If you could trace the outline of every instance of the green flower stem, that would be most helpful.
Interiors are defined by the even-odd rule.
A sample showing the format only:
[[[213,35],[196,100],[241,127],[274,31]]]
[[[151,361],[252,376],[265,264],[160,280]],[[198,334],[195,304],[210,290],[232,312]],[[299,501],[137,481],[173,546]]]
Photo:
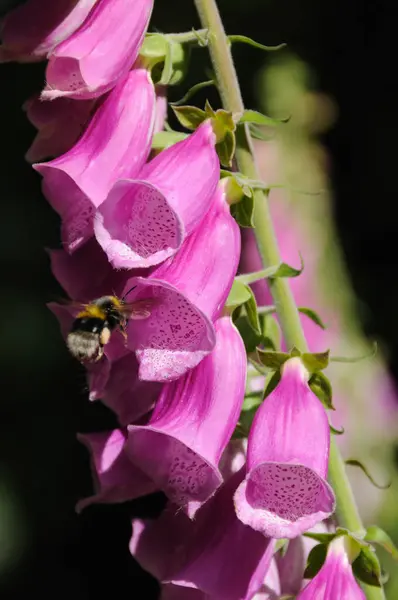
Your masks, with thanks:
[[[234,114],[243,112],[244,107],[239,84],[228,42],[218,8],[215,0],[194,0],[202,26],[208,30],[208,45],[213,66],[216,76],[219,90],[224,108]],[[337,501],[336,515],[339,525],[355,533],[363,532],[363,526],[345,470],[345,465],[335,442],[332,436],[329,469],[329,478],[335,492]],[[303,352],[308,350],[300,320],[299,313],[287,280],[283,278],[269,279],[270,288],[285,340],[289,348],[295,346]],[[265,267],[281,263],[281,259],[270,213],[267,196],[260,190],[254,190],[255,205],[254,218],[256,241]],[[236,161],[240,172],[252,179],[260,179],[254,156],[251,139],[247,125],[238,125],[236,133]],[[371,586],[363,586],[368,600],[385,600],[384,589]]]
[[[199,38],[206,39],[208,34],[208,29],[198,29],[200,30],[195,30],[184,32],[169,34],[173,39],[175,41],[180,43],[184,43],[197,42]]]

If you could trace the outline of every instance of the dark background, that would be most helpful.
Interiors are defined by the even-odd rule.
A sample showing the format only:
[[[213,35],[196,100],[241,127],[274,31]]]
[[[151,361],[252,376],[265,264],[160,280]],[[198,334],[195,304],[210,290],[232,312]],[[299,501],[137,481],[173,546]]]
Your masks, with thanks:
[[[101,404],[88,404],[83,371],[69,356],[60,337],[57,322],[44,304],[64,294],[51,275],[45,247],[59,247],[59,219],[41,196],[39,177],[23,159],[35,132],[20,108],[24,100],[43,86],[44,65],[0,65],[1,98],[1,197],[0,238],[1,281],[0,310],[1,319],[0,486],[0,594],[2,598],[24,598],[32,595],[83,600],[127,593],[129,598],[156,598],[156,583],[140,571],[128,553],[131,515],[151,514],[162,506],[162,497],[119,506],[91,506],[80,517],[73,512],[76,501],[92,491],[87,452],[76,442],[76,433],[110,428],[114,425],[112,417]],[[336,219],[356,293],[367,308],[363,316],[366,333],[383,341],[390,356],[391,370],[398,377],[398,297],[396,241],[398,237],[396,148],[397,123],[395,23],[392,5],[385,0],[371,3],[336,0],[218,0],[227,32],[244,34],[270,46],[284,41],[317,72],[319,89],[334,97],[339,107],[339,121],[323,140],[332,158]],[[151,28],[167,32],[187,30],[199,26],[192,0],[156,0]],[[247,107],[259,108],[254,82],[255,75],[269,57],[248,46],[238,45],[233,50]],[[188,80],[171,94],[176,100],[191,84],[203,79],[203,50],[196,50]],[[7,544],[14,548],[9,564],[1,563],[1,545],[7,549]],[[0,3],[2,15],[13,1]]]

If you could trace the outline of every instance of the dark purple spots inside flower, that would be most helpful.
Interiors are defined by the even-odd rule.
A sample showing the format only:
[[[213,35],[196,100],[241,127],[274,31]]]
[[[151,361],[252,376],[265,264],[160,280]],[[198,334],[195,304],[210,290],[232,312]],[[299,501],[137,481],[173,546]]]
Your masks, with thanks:
[[[275,518],[293,522],[307,515],[317,512],[322,508],[324,496],[324,482],[313,470],[302,465],[280,465],[272,463],[258,466],[252,473],[247,485],[247,500],[252,506],[274,514]]]

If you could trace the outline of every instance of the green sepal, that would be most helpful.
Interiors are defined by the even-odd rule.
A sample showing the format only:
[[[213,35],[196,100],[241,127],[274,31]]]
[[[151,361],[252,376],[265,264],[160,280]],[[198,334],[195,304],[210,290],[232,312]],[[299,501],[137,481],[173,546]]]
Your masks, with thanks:
[[[257,311],[257,304],[253,292],[249,286],[235,279],[226,302],[226,308],[230,309],[231,314],[237,307],[244,305],[248,321],[250,325],[257,334],[261,335],[259,317]]]
[[[253,217],[254,211],[254,198],[245,195],[241,201],[237,203],[231,205],[231,215],[241,227],[252,228],[254,227]]]
[[[231,131],[225,131],[223,139],[219,142],[216,143],[216,149],[220,162],[224,166],[232,167],[232,160],[234,156],[236,145],[236,141],[235,134]]]
[[[161,131],[154,134],[152,142],[152,150],[160,151],[171,146],[180,141],[186,138],[188,134],[180,132],[174,131]]]
[[[178,106],[182,105],[193,96],[196,92],[200,91],[200,90],[210,86],[216,85],[216,82],[212,79],[210,80],[204,81],[196,84],[191,87],[183,97],[179,100],[174,102],[169,102],[170,106]]]
[[[372,476],[367,468],[362,462],[357,459],[348,459],[344,461],[346,465],[354,466],[360,468],[367,477],[372,484],[377,488],[382,490],[387,489],[391,486],[392,482],[382,485],[377,483]]]
[[[278,351],[264,350],[260,348],[257,348],[257,353],[261,363],[268,368],[272,370],[279,371],[282,366],[285,362],[291,358],[290,354]]]
[[[247,315],[240,315],[234,322],[243,340],[245,347],[247,353],[251,353],[255,351],[257,346],[262,342],[262,338],[261,334],[257,333],[252,327],[249,323]]]
[[[264,45],[246,36],[242,35],[229,35],[227,40],[231,43],[239,42],[247,44],[259,49],[272,52],[280,50],[286,47],[287,45],[286,43],[282,43],[278,45],[274,46],[270,46]]]
[[[299,312],[305,315],[309,318],[317,325],[322,329],[325,330],[326,326],[323,322],[320,317],[313,309],[306,307],[298,307]]]
[[[293,346],[290,351],[289,353],[290,357],[301,357],[301,355],[302,355],[300,350],[294,346]]]
[[[345,429],[343,427],[339,430],[329,423],[330,432],[334,435],[342,435],[345,433]]]
[[[352,563],[353,574],[362,582],[375,587],[381,587],[382,583],[382,575],[380,565],[376,554],[374,550],[370,545],[366,547],[362,547],[358,556]]]
[[[279,370],[272,372],[272,371],[267,374],[264,387],[264,399],[272,393],[272,392],[276,387],[280,381],[281,376],[280,371],[281,370]]]
[[[329,363],[329,355],[330,351],[326,350],[325,352],[313,353],[303,353],[301,356],[302,361],[309,372],[311,373],[325,369]]]
[[[281,338],[282,336],[280,327],[278,321],[271,315],[260,315],[260,319],[262,334],[262,344],[264,349],[278,350],[281,345]]]
[[[167,34],[153,33],[147,33],[140,51],[140,56],[143,63],[146,67],[150,69],[152,78],[154,83],[162,85],[176,85],[185,77],[188,66],[190,54],[190,47],[173,40],[173,38]]]
[[[312,579],[319,571],[323,565],[325,561],[328,547],[328,543],[319,543],[311,549],[307,559],[307,564],[304,573],[303,577],[307,579]]]
[[[311,375],[309,381],[309,385],[311,389],[319,399],[326,408],[330,410],[335,410],[332,401],[332,387],[329,380],[321,371],[317,371]]]
[[[365,540],[369,542],[375,543],[383,547],[392,557],[396,561],[398,561],[398,550],[394,544],[392,540],[385,531],[376,525],[372,525],[367,528],[365,536]]]
[[[208,118],[208,117],[205,111],[195,106],[186,105],[184,106],[171,106],[172,109],[181,125],[186,128],[191,130],[195,130],[200,124]]]
[[[281,538],[276,540],[274,548],[274,553],[275,555],[278,551],[279,552],[281,557],[285,556],[288,548],[289,547],[290,539],[285,538]]]
[[[235,133],[236,126],[232,116],[232,113],[223,109],[219,109],[215,112],[208,101],[206,101],[205,110],[207,117],[211,119],[212,125],[216,138],[216,150],[219,157],[220,161],[223,166],[231,167],[236,145]]]
[[[269,117],[257,111],[248,109],[249,110],[244,110],[242,114],[237,115],[237,123],[240,124],[249,123],[257,125],[266,126],[275,126],[289,121],[290,117],[283,118],[279,119]]]
[[[378,348],[377,342],[375,340],[372,345],[372,350],[362,355],[356,357],[352,357],[334,356],[330,357],[330,361],[332,362],[349,363],[354,363],[359,362],[365,359],[374,357],[376,355]]]
[[[299,276],[302,272],[304,268],[304,263],[301,255],[300,254],[301,264],[300,270],[292,267],[286,263],[281,263],[275,266],[271,266],[259,271],[251,273],[239,275],[234,279],[241,282],[249,284],[264,279],[271,279],[280,277],[291,278]]]
[[[341,535],[343,534],[341,533],[320,533],[304,532],[303,536],[324,544],[328,545],[332,540]]]

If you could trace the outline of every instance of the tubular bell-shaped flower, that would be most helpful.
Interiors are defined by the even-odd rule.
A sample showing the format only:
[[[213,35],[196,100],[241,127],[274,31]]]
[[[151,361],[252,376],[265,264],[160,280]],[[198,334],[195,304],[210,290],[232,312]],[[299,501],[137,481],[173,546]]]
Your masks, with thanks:
[[[0,48],[0,62],[12,61],[27,62],[43,59],[59,44],[78,29],[92,9],[97,0],[28,0],[8,13],[3,20],[1,31],[2,44]]]
[[[148,424],[144,426],[130,426],[127,447],[130,458],[178,505],[185,506],[190,502],[203,503],[211,496],[222,481],[218,466],[221,456],[235,428],[240,412],[244,394],[246,375],[246,357],[243,342],[230,317],[220,317],[216,324],[216,344],[214,350],[197,367],[175,382],[164,385]]]
[[[62,218],[62,235],[65,248],[70,252],[75,250],[93,235],[93,217],[95,210],[105,199],[113,184],[120,178],[136,176],[149,155],[156,113],[154,87],[149,74],[145,69],[134,69],[116,86],[97,110],[84,134],[70,151],[50,162],[34,164],[34,168],[43,176],[43,193]]]
[[[120,429],[109,432],[79,435],[78,439],[88,448],[91,456],[92,468],[96,491],[94,495],[79,501],[76,507],[78,511],[93,503],[116,503],[137,498],[151,493],[156,490],[154,483],[138,468],[130,462],[124,450],[125,442],[125,435]]]
[[[241,470],[224,483],[207,503],[199,509],[193,522],[174,505],[168,506],[157,521],[147,522],[137,520],[133,522],[133,533],[130,544],[130,551],[142,567],[161,581],[183,588],[188,593],[179,597],[190,599],[189,592],[193,589],[197,589],[217,600],[250,600],[262,587],[269,569],[274,549],[273,541],[245,526],[236,517],[233,504],[233,493],[244,476],[245,471]]]
[[[155,329],[152,321],[131,321],[128,326],[128,345],[132,350],[136,350],[140,365],[140,378],[148,380],[168,381],[183,375],[187,370],[196,366],[212,347],[198,343],[197,330],[206,332],[206,337],[201,340],[214,340],[211,334],[211,326],[207,318],[213,321],[219,316],[233,282],[239,258],[240,246],[240,231],[229,210],[223,185],[221,182],[209,204],[208,212],[198,228],[186,240],[177,254],[152,271],[149,277],[145,279],[138,277],[127,281],[125,291],[136,284],[136,293],[141,293],[144,297],[155,294],[163,302],[155,307],[153,318],[158,315],[158,324]],[[186,306],[183,312],[176,311],[176,306]],[[211,246],[212,252],[207,251]],[[194,315],[195,311],[200,318]]]
[[[335,503],[333,490],[326,481],[329,454],[330,434],[327,414],[321,403],[307,385],[308,373],[299,358],[291,358],[283,365],[281,379],[274,391],[266,398],[256,413],[249,436],[247,455],[247,476],[236,492],[235,504],[238,517],[241,521],[268,536],[278,538],[293,538],[328,517],[334,511]]]
[[[87,124],[95,106],[95,100],[83,100],[79,102],[65,98],[61,98],[50,102],[42,101],[36,96],[26,101],[23,106],[29,120],[38,130],[37,134],[25,156],[26,160],[31,163],[59,156],[69,151],[77,141]]]
[[[319,597],[323,600],[366,600],[365,595],[358,584],[353,574],[347,546],[350,542],[346,536],[338,536],[329,545],[327,555],[325,562],[317,574],[300,593],[297,597],[297,600],[318,600]]]
[[[134,0],[130,2],[123,0],[97,0],[96,4],[81,27],[67,39],[57,46],[52,53],[46,71],[47,86],[42,93],[43,99],[52,99],[63,96],[67,96],[78,99],[96,97],[111,89],[121,77],[125,76],[136,59],[147,29],[153,6],[153,0]]]
[[[116,183],[98,210],[95,221],[95,234],[113,266],[117,268],[145,268],[158,264],[176,253],[187,235],[191,234],[201,221],[209,208],[211,199],[216,189],[220,173],[219,162],[215,148],[215,137],[210,121],[206,121],[190,136],[166,149],[145,165],[139,174],[139,180],[123,180]]]

